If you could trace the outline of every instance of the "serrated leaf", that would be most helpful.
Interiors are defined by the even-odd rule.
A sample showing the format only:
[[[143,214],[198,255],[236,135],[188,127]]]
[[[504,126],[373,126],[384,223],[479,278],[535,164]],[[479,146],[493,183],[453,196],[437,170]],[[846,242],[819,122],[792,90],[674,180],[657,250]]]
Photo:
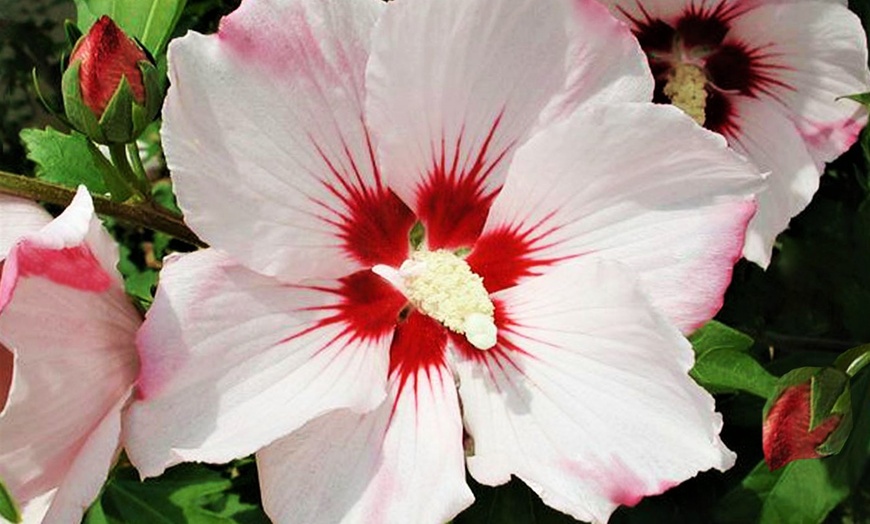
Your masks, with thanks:
[[[95,21],[102,15],[108,15],[129,35],[139,40],[154,57],[159,57],[164,50],[184,8],[186,0],[75,0],[78,16],[78,26],[85,33]]]
[[[696,352],[699,356],[711,351],[722,349],[726,349],[739,352],[746,352],[754,343],[753,339],[747,335],[720,322],[714,320],[707,323],[692,334],[689,338]]]
[[[695,380],[709,391],[715,393],[723,393],[743,391],[763,397],[769,396],[774,390],[776,379],[754,358],[747,351],[753,344],[752,338],[719,322],[711,321],[694,333],[690,338],[696,353],[696,361],[690,373]]]
[[[771,472],[762,460],[744,479],[740,485],[721,499],[716,512],[716,521],[723,524],[738,524],[748,522],[757,522],[761,524],[780,524],[821,522],[829,512],[845,499],[860,479],[870,457],[870,375],[865,374],[862,378],[854,382],[852,387],[855,421],[853,430],[843,449],[839,454],[823,459],[797,460],[778,470]]]
[[[43,180],[74,188],[81,184],[86,185],[90,192],[97,194],[107,194],[108,190],[103,177],[107,172],[112,173],[115,169],[85,136],[77,132],[69,134],[61,133],[48,126],[45,130],[35,129],[25,129],[21,131],[20,136],[28,151],[28,158],[37,164],[36,175]]]
[[[18,523],[22,520],[16,504],[13,498],[4,485],[0,480],[0,516],[10,522],[14,523]]]

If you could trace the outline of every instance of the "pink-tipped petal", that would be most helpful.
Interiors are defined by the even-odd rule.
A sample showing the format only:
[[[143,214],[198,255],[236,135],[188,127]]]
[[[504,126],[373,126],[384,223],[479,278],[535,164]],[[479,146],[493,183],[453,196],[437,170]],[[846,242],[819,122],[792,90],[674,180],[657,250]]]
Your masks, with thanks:
[[[17,499],[24,504],[56,488],[46,522],[79,522],[84,510],[98,494],[119,447],[120,412],[139,369],[133,339],[140,322],[139,314],[127,299],[117,273],[104,265],[118,253],[94,216],[89,196],[81,190],[69,208],[49,225],[18,243],[8,255],[0,283],[0,343],[13,350],[14,362],[8,399],[0,417],[0,476]],[[77,278],[73,280],[63,268],[72,259],[76,265]]]
[[[637,270],[655,305],[687,333],[712,317],[721,305],[733,266],[743,249],[745,227],[755,208],[752,194],[760,188],[762,179],[752,167],[727,148],[722,137],[703,130],[676,108],[649,104],[623,104],[581,110],[567,120],[543,130],[517,151],[505,186],[493,206],[483,234],[468,260],[491,293],[574,258],[594,254],[626,263]]]
[[[841,97],[866,91],[870,82],[866,37],[858,17],[838,2],[802,1],[761,5],[735,18],[725,44],[735,43],[763,49],[765,56],[764,63],[769,65],[769,73],[775,80],[767,96],[758,96],[794,121],[809,151],[819,167],[839,156],[852,145],[866,122],[866,110],[856,102]]]
[[[424,223],[430,248],[470,246],[481,230],[492,197],[502,183],[515,146],[526,138],[547,102],[565,85],[567,37],[566,21],[571,15],[568,2],[541,2],[534,0],[447,0],[435,2],[399,2],[389,5],[374,32],[372,52],[366,71],[367,115],[380,140],[379,157],[390,186],[411,206]]]
[[[290,283],[303,278],[335,278],[378,263],[399,265],[408,251],[407,234],[415,221],[409,209],[383,185],[375,158],[376,138],[368,132],[363,112],[364,70],[368,58],[369,34],[384,4],[377,1],[266,0],[246,3],[223,20],[218,35],[189,34],[170,45],[171,85],[164,111],[163,141],[182,209],[189,224],[208,243],[223,250],[250,268]]]
[[[765,190],[758,194],[758,211],[749,224],[743,256],[765,268],[769,263],[777,235],[787,228],[789,221],[809,204],[818,187],[820,172],[792,123],[768,104],[746,97],[735,97],[733,103],[736,132],[727,135],[730,144],[738,151],[749,157],[760,169],[770,172]]]
[[[687,376],[694,357],[689,343],[650,306],[631,271],[615,262],[588,260],[564,265],[554,271],[493,295],[501,312],[498,346],[485,352],[459,347],[456,366],[466,427],[474,443],[468,465],[471,475],[484,484],[501,484],[515,474],[540,495],[546,504],[584,521],[605,522],[617,505],[634,505],[647,495],[657,494],[708,468],[728,469],[735,459],[719,439],[722,418],[715,412],[713,398]]]
[[[361,412],[375,407],[384,399],[388,365],[388,349],[397,315],[406,302],[403,296],[369,270],[336,281],[290,286],[245,268],[217,250],[210,249],[170,259],[163,268],[158,293],[136,340],[143,366],[138,382],[138,398],[130,408],[125,434],[128,456],[144,476],[155,476],[169,466],[184,461],[224,462],[254,452],[329,411],[345,407]]]
[[[440,524],[448,521],[474,500],[465,480],[465,472],[461,416],[452,374],[445,366],[414,372],[402,388],[394,378],[389,397],[379,409],[363,415],[340,411],[325,415],[257,454],[264,505],[268,514],[275,522],[332,523],[408,522]]]
[[[0,262],[4,259],[11,248],[23,235],[37,231],[51,221],[51,216],[39,205],[31,201],[0,194]]]
[[[647,102],[652,100],[654,84],[645,55],[632,34],[629,26],[621,21],[617,21],[607,9],[596,0],[570,0],[570,15],[567,19],[569,40],[568,59],[568,73],[565,87],[549,103],[542,116],[542,124],[546,125],[559,118],[567,117],[584,103]]]

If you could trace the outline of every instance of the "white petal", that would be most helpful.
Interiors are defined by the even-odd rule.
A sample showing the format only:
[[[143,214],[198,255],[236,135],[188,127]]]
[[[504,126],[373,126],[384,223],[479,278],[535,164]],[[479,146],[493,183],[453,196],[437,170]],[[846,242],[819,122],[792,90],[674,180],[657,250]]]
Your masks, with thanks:
[[[248,270],[212,248],[169,260],[162,271],[160,286],[137,341],[143,365],[138,384],[139,399],[131,406],[125,429],[126,446],[130,458],[144,476],[153,476],[181,461],[225,462],[251,453],[298,428],[317,416],[342,407],[364,412],[380,404],[385,394],[389,345],[396,316],[405,300],[386,283],[381,285],[395,295],[384,295],[382,303],[368,288],[350,289],[370,299],[349,317],[340,308],[350,298],[340,292],[340,282],[290,286]],[[378,285],[382,280],[371,272],[371,283]]]
[[[12,246],[21,236],[38,230],[51,221],[51,216],[39,205],[31,201],[0,194],[0,260],[4,259]]]
[[[404,522],[442,524],[472,503],[473,497],[466,484],[461,417],[452,373],[445,367],[422,369],[402,383],[394,378],[389,399],[378,409],[362,416],[342,410],[323,416],[283,439],[265,448],[257,454],[265,510],[276,523],[331,523]]]
[[[771,96],[759,95],[774,105],[795,122],[809,150],[819,167],[840,155],[853,144],[866,121],[866,111],[856,102],[838,97],[865,92],[870,84],[866,38],[859,19],[845,7],[834,2],[804,1],[760,6],[733,20],[731,29],[724,43],[743,43],[752,48],[760,48],[771,66],[767,72],[779,83],[770,86]]]
[[[389,5],[374,32],[372,53],[367,69],[367,116],[380,138],[379,157],[391,188],[414,209],[427,226],[427,238],[436,248],[467,243],[473,235],[456,240],[448,237],[446,219],[469,208],[486,208],[493,192],[503,183],[505,170],[516,144],[528,134],[548,100],[564,85],[567,43],[566,20],[570,15],[568,2],[542,2],[535,0],[448,0],[433,2],[397,2]],[[447,187],[451,198],[442,198]]]
[[[508,231],[528,244],[521,256],[530,262],[534,273],[571,258],[591,254],[622,261],[637,270],[654,303],[686,333],[698,327],[718,310],[735,261],[739,258],[744,241],[744,229],[755,208],[751,195],[761,186],[761,178],[752,167],[727,148],[723,138],[702,129],[674,107],[648,104],[623,104],[581,110],[567,120],[536,135],[517,152],[505,186],[495,201],[481,239]]]
[[[547,124],[558,118],[568,116],[581,105],[589,103],[651,102],[654,84],[645,55],[627,25],[614,19],[605,7],[595,0],[572,0],[568,21],[569,47],[568,54],[569,72],[565,89],[550,101],[542,116],[543,123]]]
[[[467,430],[474,440],[474,454],[467,459],[470,473],[483,484],[501,484],[515,474],[540,495],[545,503],[584,521],[605,522],[618,504],[634,505],[644,496],[657,494],[707,468],[727,469],[735,459],[718,438],[722,420],[714,411],[714,399],[687,376],[694,356],[688,342],[652,310],[629,270],[613,262],[589,260],[565,265],[555,271],[494,295],[503,317],[499,346],[483,353],[460,348],[456,366]]]
[[[746,258],[764,267],[768,265],[777,235],[787,228],[789,221],[809,204],[818,187],[820,173],[793,124],[768,104],[746,97],[731,97],[735,131],[728,136],[729,143],[738,151],[746,155],[760,168],[771,173],[767,180],[767,188],[758,195],[758,211],[749,224],[744,252]]]
[[[291,282],[304,278],[330,278],[344,275],[361,266],[402,261],[404,253],[397,253],[394,260],[371,259],[366,250],[380,240],[407,252],[407,234],[414,221],[408,210],[396,224],[384,224],[395,214],[402,215],[402,204],[381,185],[374,159],[375,138],[368,134],[363,116],[364,70],[368,56],[369,34],[384,4],[376,0],[347,1],[337,0],[268,0],[246,3],[222,21],[218,35],[189,34],[170,45],[171,86],[164,110],[163,140],[181,206],[191,227],[208,243],[223,250],[252,269]],[[364,236],[388,225],[392,227],[385,239]],[[364,228],[373,217],[374,230]]]

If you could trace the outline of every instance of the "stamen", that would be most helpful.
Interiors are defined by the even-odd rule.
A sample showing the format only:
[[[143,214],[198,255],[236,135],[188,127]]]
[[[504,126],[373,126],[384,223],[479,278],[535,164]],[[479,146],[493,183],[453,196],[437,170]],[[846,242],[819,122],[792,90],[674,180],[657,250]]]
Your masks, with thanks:
[[[707,96],[705,87],[707,82],[706,74],[696,65],[681,63],[675,67],[663,89],[663,93],[670,99],[672,104],[682,110],[700,124],[704,125],[706,117],[705,113]]]
[[[449,329],[457,333],[464,334],[470,343],[480,349],[490,349],[496,344],[497,332],[494,320],[494,307],[484,286],[482,277],[474,273],[464,260],[448,250],[426,251],[422,250],[414,253],[411,258],[403,263],[398,272],[402,278],[401,288],[410,301],[424,313],[440,322]],[[379,275],[384,271],[380,268]]]

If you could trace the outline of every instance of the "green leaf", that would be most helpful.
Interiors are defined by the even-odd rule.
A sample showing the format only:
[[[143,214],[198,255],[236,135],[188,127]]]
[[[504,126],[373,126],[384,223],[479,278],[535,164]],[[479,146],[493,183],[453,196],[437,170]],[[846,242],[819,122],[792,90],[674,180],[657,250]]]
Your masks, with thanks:
[[[867,464],[870,453],[870,374],[866,374],[852,384],[855,422],[852,433],[840,453],[824,459],[797,460],[772,473],[762,461],[752,470],[738,487],[721,499],[715,514],[717,522],[724,524],[736,524],[748,522],[757,522],[761,524],[780,524],[821,522],[829,512],[844,500],[858,483]]]
[[[77,132],[67,135],[48,127],[44,130],[34,129],[25,129],[21,131],[20,136],[28,151],[28,158],[37,164],[36,175],[43,180],[74,188],[84,183],[92,193],[101,194],[109,193],[103,177],[114,174],[114,169],[109,162],[84,135]]]
[[[696,381],[712,393],[725,393],[743,391],[767,398],[774,390],[776,379],[747,351],[753,344],[752,338],[719,322],[711,321],[695,332],[690,338],[696,353],[696,360],[690,374]]]
[[[126,244],[119,244],[119,255],[118,270],[124,276],[125,289],[126,293],[137,300],[140,305],[145,309],[149,307],[153,301],[154,289],[157,283],[158,273],[156,270],[149,268],[141,268],[131,260],[132,250]]]
[[[138,39],[154,57],[159,57],[164,50],[184,8],[186,0],[75,0],[78,16],[78,25],[81,30],[86,32],[95,21],[102,15],[108,15],[129,35]]]
[[[126,524],[175,524],[183,522],[201,524],[264,523],[268,520],[256,504],[244,501],[229,476],[213,469],[198,464],[184,464],[168,471],[160,477],[143,481],[137,480],[135,471],[131,467],[121,471],[108,481],[99,500],[89,510],[85,519],[85,524],[112,524],[119,522]]]
[[[13,523],[17,523],[21,522],[21,517],[16,504],[10,493],[9,493],[4,484],[0,480],[0,517],[1,517]]]

